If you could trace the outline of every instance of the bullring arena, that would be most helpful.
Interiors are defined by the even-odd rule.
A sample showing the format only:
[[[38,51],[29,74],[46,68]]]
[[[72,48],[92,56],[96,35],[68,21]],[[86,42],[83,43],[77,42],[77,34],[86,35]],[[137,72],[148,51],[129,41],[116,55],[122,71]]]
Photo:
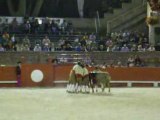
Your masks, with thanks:
[[[160,4],[159,0],[67,0],[0,0],[0,120],[160,120],[160,30]],[[104,89],[101,88],[100,83],[102,86],[109,85]]]
[[[66,84],[69,72],[73,65],[61,65],[55,66],[51,64],[23,64],[22,67],[22,80],[21,87],[17,88],[16,85],[15,67],[0,67],[1,73],[1,86],[5,86],[0,89],[1,103],[1,108],[0,112],[1,120],[8,120],[8,118],[14,120],[29,120],[27,119],[34,120],[36,119],[41,120],[45,119],[66,120],[79,120],[83,119],[86,120],[90,119],[95,120],[105,120],[107,119],[116,120],[120,118],[124,120],[133,120],[137,119],[144,120],[158,120],[160,116],[159,114],[160,106],[159,99],[160,101],[159,92],[160,92],[159,85],[159,76],[157,76],[160,70],[159,68],[110,68],[106,70],[111,74],[112,78],[111,82],[112,86],[109,94],[107,88],[103,94],[99,88],[99,92],[95,93],[86,94],[80,93],[66,93]],[[43,72],[44,76],[43,80],[40,82],[34,82],[31,78],[31,72],[38,69]],[[4,87],[9,86],[6,88]]]

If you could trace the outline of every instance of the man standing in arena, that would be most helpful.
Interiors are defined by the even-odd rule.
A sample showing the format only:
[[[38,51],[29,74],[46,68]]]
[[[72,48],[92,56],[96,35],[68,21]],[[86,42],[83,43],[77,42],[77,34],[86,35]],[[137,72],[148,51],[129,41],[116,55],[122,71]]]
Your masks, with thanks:
[[[17,78],[17,87],[20,87],[21,85],[21,62],[19,62],[21,61],[17,62],[16,72]]]

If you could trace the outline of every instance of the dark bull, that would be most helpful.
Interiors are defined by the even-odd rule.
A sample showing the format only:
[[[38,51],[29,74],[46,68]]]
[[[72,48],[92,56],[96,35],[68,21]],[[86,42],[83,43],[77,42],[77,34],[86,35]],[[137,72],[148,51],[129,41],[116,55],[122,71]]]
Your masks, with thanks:
[[[92,72],[89,74],[90,80],[90,87],[92,88],[92,92],[94,92],[94,88],[96,88],[96,92],[99,85],[100,87],[101,85],[102,92],[104,92],[105,88],[108,87],[108,92],[110,92],[110,82],[111,78],[109,74],[110,73],[100,71],[98,72]]]

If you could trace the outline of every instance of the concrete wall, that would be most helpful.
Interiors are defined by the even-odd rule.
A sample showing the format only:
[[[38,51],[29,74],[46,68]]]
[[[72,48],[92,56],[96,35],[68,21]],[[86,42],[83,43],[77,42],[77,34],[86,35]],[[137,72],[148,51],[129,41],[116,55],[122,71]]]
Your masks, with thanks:
[[[47,63],[48,58],[49,59],[53,59],[57,57],[58,57],[60,61],[60,58],[64,59],[68,61],[70,59],[66,59],[70,56],[75,62],[81,59],[85,60],[87,57],[93,60],[97,63],[101,64],[105,62],[108,64],[114,63],[115,65],[119,60],[121,61],[123,65],[127,65],[127,61],[128,57],[136,55],[138,55],[143,59],[147,66],[159,66],[160,62],[160,52],[77,52],[79,53],[75,52],[1,52],[0,55],[0,65],[12,65],[10,66],[16,65],[17,61],[21,61],[27,63]]]

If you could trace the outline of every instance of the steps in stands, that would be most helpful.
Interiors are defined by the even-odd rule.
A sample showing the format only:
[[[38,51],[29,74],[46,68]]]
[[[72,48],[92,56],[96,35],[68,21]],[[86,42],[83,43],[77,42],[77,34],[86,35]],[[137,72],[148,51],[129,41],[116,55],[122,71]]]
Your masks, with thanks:
[[[145,20],[146,14],[146,6],[140,5],[139,6],[132,9],[112,19],[107,21],[107,30],[108,32],[117,31],[124,30],[130,28],[130,26],[134,26],[133,25],[138,23],[139,21],[144,20]],[[145,21],[141,22],[143,23]]]
[[[113,14],[111,13],[105,13],[104,15],[104,19],[109,20],[113,19],[115,17],[121,15],[119,14],[123,14],[131,9],[135,8],[135,6],[138,6],[143,3],[143,0],[132,0],[132,2],[122,3],[122,8],[114,9]]]
[[[131,30],[131,27],[129,26],[134,26],[136,24],[140,21],[145,20],[146,15],[145,14],[141,14],[136,17],[133,17],[133,19],[128,21],[127,23],[125,22],[114,28],[113,27],[113,31],[126,30],[127,29],[128,31],[130,27]]]

